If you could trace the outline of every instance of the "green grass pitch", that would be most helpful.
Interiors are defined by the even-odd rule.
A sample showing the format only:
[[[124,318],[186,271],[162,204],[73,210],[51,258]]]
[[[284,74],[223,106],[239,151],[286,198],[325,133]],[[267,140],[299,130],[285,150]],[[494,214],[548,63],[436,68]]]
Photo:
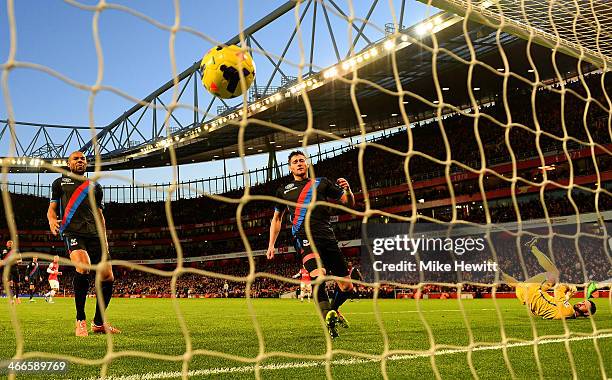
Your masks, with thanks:
[[[466,350],[470,342],[470,330],[474,343],[486,342],[494,344],[486,349],[478,348],[470,356],[479,379],[500,379],[512,377],[501,348],[502,328],[508,339],[507,357],[516,377],[522,379],[539,378],[533,346],[516,340],[533,340],[531,323],[526,311],[517,300],[497,300],[502,320],[498,317],[493,300],[463,300],[464,315],[457,300],[424,300],[418,304],[413,300],[380,300],[376,307],[372,300],[346,303],[342,310],[351,322],[351,329],[340,331],[340,338],[333,342],[333,349],[355,351],[371,355],[379,355],[384,351],[386,335],[389,350],[423,351],[430,349],[430,339],[424,321],[430,327],[435,345],[448,345],[461,347],[438,347],[435,357],[412,352],[398,353],[384,362],[368,357],[334,353],[330,369],[333,378],[362,379],[382,379],[381,368],[385,368],[390,379],[427,379],[435,377],[432,364],[443,378],[472,378]],[[255,320],[261,328],[262,342],[258,338],[246,299],[179,299],[178,303],[188,329],[192,349],[228,354],[254,360],[261,349],[267,353],[282,352],[297,355],[323,355],[327,352],[325,334],[315,311],[314,304],[295,300],[251,300]],[[112,337],[113,352],[142,351],[163,355],[183,355],[187,347],[171,299],[114,299],[109,310],[109,319],[123,330],[123,334]],[[57,299],[55,304],[47,304],[40,299],[35,303],[23,303],[16,307],[24,338],[23,352],[41,351],[101,361],[107,353],[108,347],[105,335],[91,335],[86,338],[74,338],[74,307],[72,299]],[[566,321],[572,338],[566,343],[554,338],[545,338],[537,348],[544,378],[556,379],[571,378],[572,373],[567,348],[571,353],[579,378],[590,379],[601,378],[600,365],[593,340],[578,333],[593,333],[593,326],[588,319]],[[108,378],[126,380],[179,378],[183,362],[151,359],[130,355],[114,359],[108,367]],[[255,378],[254,362],[240,361],[216,356],[196,355],[190,359],[188,369],[192,378],[238,379]],[[291,358],[275,355],[261,361],[260,376],[267,379],[322,378],[326,376],[325,361],[303,358]],[[610,300],[600,299],[594,323],[601,335],[597,342],[608,378],[612,375],[612,325]],[[4,298],[0,303],[0,359],[12,358],[16,351],[16,339],[9,315],[7,302]],[[100,374],[100,365],[80,365],[72,363],[65,375],[21,376],[16,378],[97,378]],[[539,336],[561,335],[565,333],[562,321],[533,320]],[[88,318],[93,317],[95,301],[89,298],[87,306]]]

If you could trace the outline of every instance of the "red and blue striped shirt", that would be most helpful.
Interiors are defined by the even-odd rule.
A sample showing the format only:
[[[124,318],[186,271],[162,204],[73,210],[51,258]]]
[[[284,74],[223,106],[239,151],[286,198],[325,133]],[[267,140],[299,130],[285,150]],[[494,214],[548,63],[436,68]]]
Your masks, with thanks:
[[[91,208],[88,198],[89,191],[93,191],[94,195],[96,208],[102,208],[102,202],[103,192],[101,186],[88,180],[79,180],[71,178],[67,176],[63,176],[54,181],[52,185],[52,191],[51,202],[58,202],[61,220],[60,227],[60,233],[90,236],[97,236],[94,214],[97,210]]]
[[[313,201],[316,191],[316,197],[317,201],[339,200],[344,193],[343,189],[325,177],[309,179],[301,181],[293,181],[277,190],[276,197],[283,200],[294,202],[297,204],[288,206],[278,201],[275,205],[275,210],[280,211],[287,209],[289,213],[292,226],[292,235],[298,237],[305,238],[306,234],[305,229],[306,217],[308,205]],[[310,218],[310,228],[313,235],[321,239],[335,239],[330,219],[330,212],[329,207],[321,206],[317,206],[312,211]]]

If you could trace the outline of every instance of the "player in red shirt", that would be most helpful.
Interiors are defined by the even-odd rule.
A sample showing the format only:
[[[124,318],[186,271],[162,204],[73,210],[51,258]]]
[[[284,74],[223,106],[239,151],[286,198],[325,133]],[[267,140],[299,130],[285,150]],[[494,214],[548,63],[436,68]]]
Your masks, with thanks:
[[[53,297],[59,290],[59,285],[58,276],[63,274],[59,270],[59,256],[54,256],[54,261],[48,266],[47,272],[49,275],[48,279],[51,290],[44,295],[46,302],[50,303],[54,303]]]
[[[300,291],[299,298],[302,303],[305,295],[307,297],[309,303],[311,298],[312,293],[312,289],[310,273],[303,266],[297,274],[292,277],[296,278],[300,277],[301,280],[300,285]]]

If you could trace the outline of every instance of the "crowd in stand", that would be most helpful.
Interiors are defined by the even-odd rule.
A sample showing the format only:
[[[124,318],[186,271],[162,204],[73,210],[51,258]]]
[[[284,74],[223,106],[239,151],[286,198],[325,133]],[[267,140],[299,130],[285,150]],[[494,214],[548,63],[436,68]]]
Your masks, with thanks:
[[[163,271],[163,275],[123,266],[115,266],[115,295],[121,297],[137,297],[158,298],[175,296],[181,298],[217,298],[221,297],[238,298],[245,297],[247,292],[253,298],[278,298],[285,294],[297,291],[299,287],[295,278],[300,264],[293,254],[284,254],[271,261],[262,256],[253,257],[253,271],[256,275],[247,287],[247,277],[250,272],[250,264],[246,257],[186,264],[185,271],[176,274],[177,279],[174,291],[171,286],[176,264],[158,264],[148,268]],[[560,281],[567,283],[584,283],[591,280],[604,281],[612,277],[608,255],[605,250],[606,239],[592,236],[602,234],[598,227],[591,224],[582,224],[578,240],[570,237],[578,232],[575,224],[555,228],[556,236],[550,241],[541,237],[535,246],[551,258],[560,271]],[[542,236],[548,235],[548,228],[542,227],[523,233],[518,240],[509,233],[492,233],[484,251],[473,251],[462,256],[453,256],[445,251],[421,252],[421,260],[426,261],[434,259],[443,264],[460,260],[470,263],[478,264],[486,260],[496,262],[500,270],[520,280],[524,280],[545,271],[539,264],[528,243],[533,233]],[[466,281],[461,290],[476,295],[491,292],[491,285],[501,279],[495,277],[495,272],[473,271],[452,272],[432,271],[412,271],[379,273],[378,280],[394,283],[383,285],[379,290],[379,298],[394,298],[398,289],[403,290],[397,284],[411,285],[423,282],[455,284]],[[349,264],[361,270],[363,282],[374,282],[371,262],[363,253],[354,252],[347,257]],[[452,293],[458,291],[456,286],[444,286],[428,284],[417,292],[422,295],[441,292]],[[71,295],[72,270],[64,269],[61,279],[63,294]],[[368,298],[373,295],[374,287],[356,285],[355,298]],[[513,290],[505,285],[499,285],[496,289],[500,292]],[[403,289],[404,293],[414,296],[416,289]],[[194,273],[195,269],[206,271],[207,275]],[[490,286],[476,286],[469,283],[482,283]],[[333,292],[333,282],[327,285]],[[491,251],[490,246],[495,247],[495,254]],[[482,233],[473,237],[485,237]],[[281,278],[270,278],[270,274]]]
[[[334,179],[341,176],[347,178],[356,193],[362,189],[361,174],[369,190],[407,183],[406,167],[413,183],[426,178],[444,177],[446,167],[429,159],[445,160],[449,158],[478,170],[483,160],[489,168],[499,164],[539,156],[538,143],[541,151],[562,153],[587,148],[590,141],[605,146],[612,142],[608,122],[609,111],[602,108],[597,102],[608,105],[602,93],[599,74],[586,77],[593,101],[587,104],[569,92],[539,91],[533,106],[530,93],[520,93],[508,99],[505,106],[501,98],[479,110],[480,117],[457,115],[419,125],[392,135],[376,143],[399,152],[390,153],[374,145],[368,145],[360,168],[357,148],[350,149],[336,157],[318,162],[314,167],[317,176],[326,176]],[[509,198],[487,200],[489,219],[495,223],[583,213],[612,210],[612,198],[608,194],[572,189],[570,198],[565,189],[556,189],[547,185],[543,204],[538,193],[519,195],[526,181],[538,183],[543,180],[543,170],[534,168],[519,170],[517,176],[525,180],[516,182],[517,205]],[[121,233],[121,230],[168,226],[163,202],[111,203],[105,205],[107,228],[114,231],[109,240],[165,239],[170,235],[165,231]],[[172,214],[176,225],[212,222],[236,217],[237,205],[201,197],[173,201]],[[118,268],[121,273],[115,287],[118,294],[155,296],[169,294],[170,278]],[[19,229],[47,230],[46,211],[49,200],[31,195],[12,194],[15,221]],[[183,273],[177,283],[177,294],[184,297],[192,294],[222,296],[224,279]],[[185,256],[226,253],[245,250],[242,240],[236,237],[184,243],[183,247]],[[173,245],[165,243],[157,245],[124,247],[112,257],[123,259],[151,259],[176,257]],[[596,158],[589,156],[572,161],[574,178],[612,170],[612,157],[604,152]],[[296,285],[259,277],[251,286],[251,295],[259,297],[276,297]],[[473,201],[455,210],[458,219],[479,223],[487,222],[486,209],[481,201]],[[370,198],[370,207],[378,209],[412,204],[409,192]],[[287,277],[298,271],[295,263],[268,263],[257,261],[257,271],[277,274]],[[424,201],[450,198],[447,184],[416,189],[415,198]],[[264,230],[248,234],[251,249],[264,249],[269,239],[265,230],[270,216],[266,215],[252,225]],[[361,234],[358,221],[336,224],[336,234],[339,240],[358,239]],[[455,196],[480,194],[480,185],[476,179],[452,183]],[[445,221],[451,220],[453,208],[447,206],[419,208],[419,214]],[[250,188],[251,195],[273,195],[278,187],[288,181],[287,176]],[[215,265],[204,269],[245,277],[249,267],[242,262],[235,266]],[[548,180],[563,181],[569,177],[570,165],[565,161],[546,173]],[[489,175],[483,181],[485,191],[511,188],[512,182]],[[270,202],[255,201],[245,205],[242,215],[255,215],[272,209]],[[244,283],[230,283],[229,297],[244,297]],[[54,239],[50,234],[33,234],[26,237],[29,242],[48,242]],[[205,234],[204,229],[179,230],[181,239]],[[586,261],[578,270],[596,273],[598,260]],[[565,266],[578,266],[575,255],[565,252],[572,260],[559,263]],[[577,81],[568,87],[585,97],[581,83]],[[222,195],[232,198],[241,198],[244,190],[234,190]],[[3,207],[0,213],[0,230],[8,227]],[[464,169],[452,162],[449,173],[458,173]],[[602,187],[612,192],[612,183],[601,183]],[[287,244],[287,233],[283,232],[280,244]],[[64,250],[60,240],[52,252]],[[596,189],[596,184],[590,181],[584,188]],[[364,201],[356,205],[357,210],[364,210]],[[227,231],[236,231],[235,223],[229,225]],[[544,132],[536,139],[536,128]],[[372,290],[361,287],[365,296]],[[584,281],[577,275],[570,280]],[[409,141],[414,147],[408,152]],[[500,173],[511,178],[511,173]],[[390,295],[388,288],[382,294]],[[559,247],[561,253],[567,248]],[[409,211],[399,215],[410,215]]]
[[[449,152],[451,159],[479,170],[482,158],[489,167],[501,162],[511,162],[513,157],[518,160],[530,157],[539,157],[536,140],[543,152],[556,151],[562,153],[565,138],[568,151],[587,148],[590,140],[603,146],[612,142],[607,122],[608,114],[599,104],[607,105],[600,83],[601,75],[586,76],[593,101],[586,103],[566,90],[564,98],[556,92],[544,90],[537,92],[535,106],[531,105],[531,93],[517,94],[508,99],[508,111],[500,98],[495,104],[481,109],[477,124],[473,116],[456,115],[443,119],[441,128],[436,120],[395,134],[377,143],[405,154],[408,150],[408,141],[412,139],[414,154],[410,155],[408,165],[412,181],[417,181],[424,175],[430,177],[434,171],[438,177],[444,176],[445,166],[437,164],[423,155],[445,161]],[[351,149],[336,157],[321,161],[315,165],[315,175],[333,178],[343,176],[351,183],[355,193],[361,190],[360,171],[362,171],[369,189],[406,183],[406,173],[404,169],[405,155],[389,153],[373,145],[368,145],[363,158],[363,167],[359,168],[358,149]],[[131,204],[110,202],[105,207],[110,229],[129,229],[167,225],[163,202],[142,202]],[[174,201],[172,209],[174,219],[182,224],[200,223],[236,217],[237,205],[213,200],[207,197]],[[14,203],[28,205],[16,209],[16,221],[18,225],[46,228],[46,221],[44,217],[45,201],[36,197],[19,195]],[[252,195],[273,195],[278,187],[287,181],[287,176],[250,188]],[[596,173],[592,160],[589,156],[581,165],[574,165],[574,176]],[[467,183],[453,184],[456,195],[478,192],[478,185],[474,181]],[[249,202],[243,211],[243,215],[271,209],[269,202]],[[418,197],[448,197],[448,188],[423,190]],[[549,180],[561,179],[570,172],[566,163],[548,174]],[[532,181],[541,181],[542,171],[527,170],[519,173],[519,177]],[[612,157],[603,154],[596,165],[601,172],[612,166]],[[577,82],[567,86],[584,96],[585,92],[581,83]],[[243,190],[234,190],[223,195],[232,198],[243,196]],[[509,186],[509,182],[485,185],[486,190]],[[542,131],[557,138],[542,134],[536,139],[536,123]],[[462,169],[453,163],[450,168],[451,174]],[[477,136],[482,143],[482,154],[477,142]],[[444,143],[444,135],[448,141],[450,153]],[[481,114],[487,115],[501,124],[497,124]],[[561,114],[561,100],[564,104],[564,113]]]

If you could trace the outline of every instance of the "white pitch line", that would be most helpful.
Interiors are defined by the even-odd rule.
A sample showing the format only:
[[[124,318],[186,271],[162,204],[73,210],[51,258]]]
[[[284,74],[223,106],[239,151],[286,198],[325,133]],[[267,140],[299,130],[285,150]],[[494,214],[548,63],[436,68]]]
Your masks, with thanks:
[[[103,380],[151,380],[181,378],[183,374],[179,371],[164,371],[162,372],[128,375],[116,376],[107,376]],[[207,376],[223,374],[242,373],[254,372],[255,368],[254,364],[246,366],[226,367],[188,371],[188,377],[199,376]],[[259,370],[275,370],[304,368],[321,367],[325,366],[325,361],[305,361],[301,362],[291,362],[275,364],[261,365]],[[612,338],[612,333],[599,334],[595,337],[589,336],[582,336],[565,339],[558,338],[554,339],[546,339],[539,342],[538,345],[561,343],[567,341],[578,341],[598,339]],[[376,362],[380,362],[380,359],[336,359],[331,362],[332,365],[349,365],[364,364]],[[394,355],[387,358],[388,361],[409,360],[431,356],[427,353],[420,353],[418,354]],[[440,350],[435,352],[435,356],[449,355],[469,352],[468,348],[454,349]],[[499,350],[505,347],[502,345],[492,345],[472,348],[471,352],[482,351]],[[518,342],[505,345],[509,348],[532,346],[534,342]],[[102,378],[94,377],[90,377],[83,380],[102,380]]]
[[[407,310],[401,311],[391,311],[369,312],[351,312],[346,315],[358,315],[379,314],[394,314],[415,313],[419,313],[419,310]],[[461,309],[442,309],[438,310],[434,310],[420,311],[422,313],[428,313],[451,312],[461,312]],[[465,312],[467,314],[472,311],[493,311],[497,309],[491,308],[486,308],[484,309],[466,309]],[[502,312],[507,309],[501,309]]]

